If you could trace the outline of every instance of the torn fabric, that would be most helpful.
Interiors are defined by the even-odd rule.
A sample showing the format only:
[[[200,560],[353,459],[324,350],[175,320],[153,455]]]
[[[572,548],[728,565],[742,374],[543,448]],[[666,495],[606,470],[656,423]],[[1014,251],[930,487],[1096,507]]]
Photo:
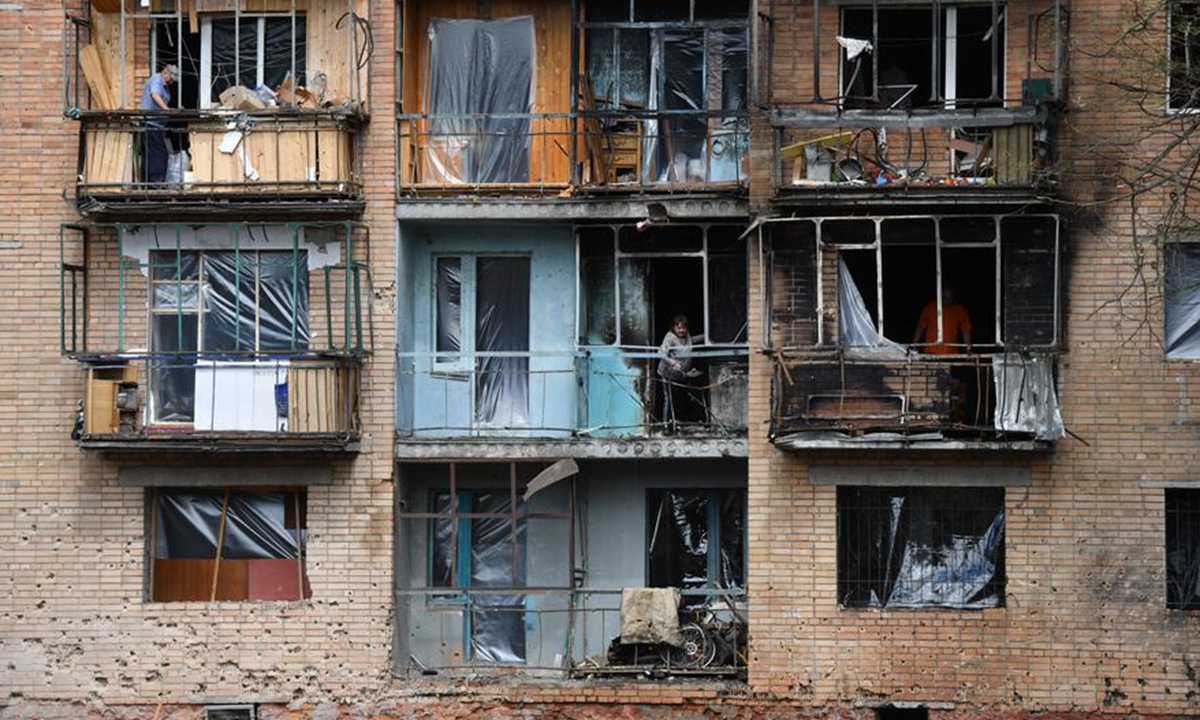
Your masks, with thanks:
[[[1056,440],[1064,437],[1065,431],[1056,394],[1052,359],[1047,355],[1035,354],[1024,356],[1015,354],[995,355],[992,362],[996,399],[994,413],[994,424],[997,430],[1030,433],[1038,440]]]
[[[1002,606],[1004,593],[1004,492],[1002,488],[912,488],[840,487],[838,493],[839,600],[846,607],[881,607],[904,608],[931,607],[977,608]]]
[[[878,358],[905,358],[908,350],[903,346],[886,338],[879,333],[844,259],[839,258],[839,281],[838,285],[839,321],[839,334],[841,341],[841,346],[854,355]]]
[[[872,43],[868,40],[838,36],[837,35],[836,40],[846,51],[846,58],[849,62],[854,60],[864,53],[870,53],[873,48]]]
[[[429,66],[425,112],[430,115],[428,144],[425,150],[426,175],[430,181],[442,183],[497,183],[529,181],[530,117],[511,117],[531,113],[534,102],[535,39],[533,18],[527,15],[496,20],[458,19],[433,19],[429,26]]]
[[[1165,285],[1164,292],[1165,320],[1165,346],[1167,359],[1200,359],[1200,243],[1180,243],[1164,246]]]
[[[681,644],[679,619],[680,593],[677,587],[663,588],[623,588],[621,595],[620,616],[621,624],[620,641],[624,644],[654,644],[663,643],[677,647]]]

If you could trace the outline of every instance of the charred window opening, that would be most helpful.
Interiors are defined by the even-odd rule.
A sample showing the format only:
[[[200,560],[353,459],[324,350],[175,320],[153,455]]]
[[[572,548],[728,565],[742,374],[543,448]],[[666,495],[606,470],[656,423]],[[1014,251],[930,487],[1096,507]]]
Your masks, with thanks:
[[[898,707],[890,705],[876,709],[876,720],[929,720],[929,712],[928,708],[920,707]]]
[[[306,492],[304,488],[199,490],[161,489],[151,492],[151,509],[153,516],[151,537],[150,600],[155,602],[200,601],[295,600],[311,597],[305,565],[306,523]]]
[[[239,85],[252,89],[262,86],[275,89],[291,75],[299,86],[306,86],[306,18],[298,12],[294,18],[290,16],[253,15],[204,17],[201,21],[200,88],[209,88],[209,92],[200,97],[201,108],[218,102],[220,94],[230,87]]]
[[[190,423],[195,417],[197,354],[216,360],[229,355],[251,356],[263,353],[289,353],[306,350],[310,339],[309,322],[309,276],[306,250],[284,251],[150,251],[150,336],[152,353],[164,355],[177,355],[179,359],[158,361],[151,367],[152,423]]]
[[[1164,246],[1163,252],[1165,333],[1164,338],[1165,351],[1167,359],[1200,359],[1200,243],[1172,243]]]
[[[1004,606],[1005,588],[1004,534],[1005,514],[1003,488],[908,488],[838,487],[838,598],[845,608],[903,608],[946,607],[972,609]]]
[[[650,490],[647,495],[648,521],[648,585],[652,587],[677,587],[686,594],[705,596],[712,590],[739,590],[745,587],[745,514],[746,494],[744,490],[721,489],[717,490]]]
[[[1173,0],[1167,4],[1169,16],[1170,38],[1168,86],[1168,108],[1172,110],[1189,110],[1200,107],[1200,84],[1196,73],[1200,68],[1200,3],[1190,0]]]
[[[1166,590],[1167,608],[1179,610],[1200,610],[1200,490],[1190,489],[1167,489],[1165,493],[1165,548],[1167,586]]]
[[[591,117],[589,149],[605,182],[703,182],[738,181],[744,178],[743,160],[747,152],[748,12],[747,4],[690,3],[686,1],[665,3],[635,3],[625,6],[588,6],[584,25],[587,90],[584,109]]]
[[[993,5],[952,5],[935,11],[928,8],[848,8],[843,10],[840,42],[842,46],[842,93],[844,106],[850,108],[908,109],[933,103],[952,108],[960,106],[976,107],[1000,105],[1004,84],[1005,38],[1004,4]]]

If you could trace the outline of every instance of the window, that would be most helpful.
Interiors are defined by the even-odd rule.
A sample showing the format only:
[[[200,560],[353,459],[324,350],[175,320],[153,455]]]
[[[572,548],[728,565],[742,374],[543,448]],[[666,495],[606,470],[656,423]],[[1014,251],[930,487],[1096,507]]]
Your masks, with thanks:
[[[450,492],[436,492],[432,500],[432,511],[442,516],[431,522],[430,588],[503,589],[524,587],[526,580],[525,557],[526,508],[519,496],[514,507],[509,492],[501,490],[460,490],[453,501]],[[507,595],[483,593],[459,596],[451,599],[467,606],[463,614],[467,656],[473,660],[491,663],[523,663],[526,655],[525,614],[525,597],[519,594]]]
[[[522,256],[441,256],[434,259],[434,292],[433,344],[436,349],[435,371],[447,373],[463,373],[474,382],[475,422],[480,425],[512,427],[528,423],[529,358],[513,353],[527,353],[530,348],[530,258]]]
[[[1164,246],[1164,303],[1165,327],[1164,342],[1167,359],[1200,359],[1200,243],[1172,243]]]
[[[1168,108],[1172,110],[1191,110],[1200,106],[1200,84],[1196,75],[1200,68],[1200,3],[1190,0],[1171,0],[1167,5],[1169,16],[1170,36],[1169,45]]]
[[[685,593],[703,594],[711,589],[742,590],[745,582],[745,516],[746,494],[742,489],[672,490],[649,490],[647,494],[648,520],[648,567],[647,580],[650,587],[678,587]]]
[[[911,488],[839,487],[837,501],[838,598],[846,608],[884,607],[895,608],[949,607],[970,609],[1004,606],[1005,585],[1004,541],[1005,515],[1003,488]]]
[[[1200,490],[1188,489],[1166,489],[1165,494],[1165,545],[1167,586],[1166,591],[1167,607],[1171,609],[1184,610],[1200,609]]]
[[[747,343],[747,280],[746,249],[739,226],[697,226],[669,225],[641,232],[631,226],[582,228],[578,234],[580,260],[579,275],[582,291],[579,305],[581,345],[615,345],[625,347],[657,348],[670,329],[674,315],[683,314],[689,318],[692,334],[708,345],[741,345]]]
[[[150,600],[155,602],[196,601],[293,600],[311,597],[305,565],[306,521],[306,493],[304,488],[282,488],[273,490],[225,489],[159,489],[152,491],[151,503],[154,520],[151,535]]]
[[[1004,4],[999,4],[993,17],[992,5],[966,6],[946,6],[937,16],[927,8],[845,8],[842,15],[842,37],[849,40],[842,47],[842,94],[845,107],[900,109],[945,102],[945,107],[999,105],[1003,99],[1005,48]]]
[[[179,359],[156,362],[151,370],[152,418],[154,422],[193,422],[194,416],[196,353],[218,357],[231,354],[284,353],[306,350],[309,339],[308,312],[309,279],[306,251],[152,251],[150,255],[151,297],[150,337],[154,354],[180,355]]]
[[[306,85],[306,18],[298,13],[294,19],[289,16],[265,16],[243,15],[237,18],[228,16],[202,17],[200,47],[200,87],[210,90],[199,99],[202,108],[217,104],[221,92],[236,84],[252,89],[261,85],[273,89],[283,83],[289,75],[295,76],[297,85]]]

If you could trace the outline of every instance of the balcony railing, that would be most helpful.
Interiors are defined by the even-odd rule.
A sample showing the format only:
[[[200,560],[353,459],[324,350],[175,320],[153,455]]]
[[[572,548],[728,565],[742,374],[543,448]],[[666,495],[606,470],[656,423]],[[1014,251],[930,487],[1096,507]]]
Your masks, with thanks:
[[[639,351],[603,347],[556,353],[479,353],[441,356],[413,353],[398,353],[398,390],[402,409],[397,426],[401,437],[459,439],[495,437],[565,439],[569,438],[740,437],[746,435],[747,383],[747,350],[735,348],[698,349],[692,354],[693,374],[669,380],[657,372],[661,357],[653,350]]]
[[[399,115],[398,184],[401,194],[475,192],[530,194],[561,193],[572,189],[642,191],[677,189],[735,189],[746,185],[749,138],[748,114],[743,112],[675,111],[599,111],[555,114],[449,114]]]
[[[356,213],[362,209],[362,188],[355,146],[359,122],[352,116],[335,112],[248,113],[180,111],[160,114],[124,113],[83,117],[75,202],[85,216],[124,211],[140,212],[169,211],[174,219],[191,204],[210,214],[214,209],[227,208],[244,213],[248,204],[292,218],[307,211],[323,215]],[[165,157],[150,157],[165,149]]]
[[[1064,434],[1055,388],[1053,355],[1047,353],[943,356],[921,355],[895,359],[859,358],[828,352],[799,358],[776,356],[773,384],[771,435],[777,445],[787,448],[850,447],[919,445],[928,448],[1004,444],[1013,448],[1036,449]]]
[[[359,358],[298,353],[281,355],[233,356],[175,354],[150,357],[111,357],[90,359],[86,364],[86,384],[81,414],[74,433],[84,448],[124,450],[201,447],[220,450],[353,450],[359,435]]]

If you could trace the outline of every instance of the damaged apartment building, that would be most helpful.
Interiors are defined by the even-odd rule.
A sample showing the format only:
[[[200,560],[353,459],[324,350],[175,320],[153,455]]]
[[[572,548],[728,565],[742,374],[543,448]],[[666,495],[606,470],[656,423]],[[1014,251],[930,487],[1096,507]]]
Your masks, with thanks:
[[[104,717],[201,718],[531,716],[800,718],[826,714],[863,720],[1057,712],[1179,715],[1197,710],[1195,609],[1200,607],[1200,481],[1195,480],[1196,243],[1125,241],[1143,220],[1089,172],[1116,157],[1103,147],[1139,119],[1092,75],[1122,68],[1088,42],[1128,22],[1121,5],[1060,0],[68,0],[31,19],[36,2],[0,3],[38,43],[0,33],[0,51],[26,63],[16,88],[54,105],[28,121],[48,148],[43,158],[1,143],[0,164],[28,187],[24,225],[0,219],[0,252],[40,252],[4,322],[17,342],[0,360],[15,376],[10,469],[0,462],[5,605],[0,605],[0,719],[89,711]],[[1192,0],[1173,0],[1139,27],[1163,47],[1165,107],[1184,123],[1195,103],[1183,82],[1196,41]]]

